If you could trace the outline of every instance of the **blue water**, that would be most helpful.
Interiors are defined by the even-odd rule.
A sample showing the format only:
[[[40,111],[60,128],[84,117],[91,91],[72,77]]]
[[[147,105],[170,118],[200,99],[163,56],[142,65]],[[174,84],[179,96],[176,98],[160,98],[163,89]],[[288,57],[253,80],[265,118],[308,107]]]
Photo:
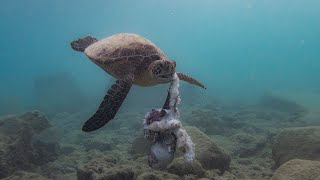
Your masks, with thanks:
[[[143,35],[155,43],[171,58],[177,62],[179,71],[187,72],[204,82],[209,89],[207,93],[219,96],[248,97],[268,90],[312,88],[319,89],[320,23],[320,2],[312,0],[303,1],[247,0],[236,0],[166,1],[145,0],[135,1],[66,1],[58,0],[50,1],[32,0],[28,1],[16,0],[1,0],[0,5],[1,62],[0,71],[1,88],[0,92],[1,96],[16,98],[27,104],[32,103],[33,95],[33,77],[52,72],[71,72],[88,96],[93,94],[104,93],[101,89],[105,89],[108,76],[82,54],[72,51],[69,45],[70,41],[83,36],[90,35],[101,38],[122,32],[132,32]]]
[[[232,168],[231,173],[241,179],[241,173],[248,175],[249,179],[269,179],[272,175],[275,161],[271,157],[273,137],[285,127],[319,125],[320,85],[320,0],[152,0],[0,0],[0,130],[7,126],[1,118],[10,113],[18,114],[37,109],[48,116],[48,120],[53,126],[35,137],[60,143],[62,148],[66,144],[76,148],[60,154],[56,164],[48,168],[35,166],[30,172],[35,172],[51,178],[61,175],[66,179],[76,179],[77,168],[92,159],[99,159],[103,156],[113,156],[134,167],[133,161],[139,156],[128,152],[135,140],[142,132],[142,120],[146,112],[163,104],[168,84],[145,88],[134,86],[114,120],[108,125],[92,134],[81,132],[82,125],[96,110],[107,90],[115,80],[93,63],[83,54],[71,49],[69,42],[88,35],[101,39],[115,34],[124,32],[140,34],[153,42],[171,59],[176,61],[178,71],[191,75],[207,86],[207,91],[181,81],[180,88],[182,102],[180,111],[182,124],[193,126],[201,130],[230,154],[233,162],[237,162]],[[0,178],[11,175],[16,170],[28,170],[29,165],[3,173],[0,156]],[[6,132],[0,132],[0,149],[6,140]],[[43,116],[36,113],[27,115],[36,119]],[[67,170],[58,168],[68,168],[73,178],[66,178]],[[16,129],[12,128],[14,136],[8,134],[8,139],[15,138]],[[21,121],[13,121],[19,125],[9,127],[21,127]],[[148,161],[141,161],[139,165],[146,165]],[[275,94],[281,97],[262,96]],[[111,164],[120,169],[117,163]],[[239,152],[245,154],[239,158]],[[93,149],[99,152],[88,152]],[[93,140],[92,144],[87,140]],[[253,106],[259,104],[263,106]]]

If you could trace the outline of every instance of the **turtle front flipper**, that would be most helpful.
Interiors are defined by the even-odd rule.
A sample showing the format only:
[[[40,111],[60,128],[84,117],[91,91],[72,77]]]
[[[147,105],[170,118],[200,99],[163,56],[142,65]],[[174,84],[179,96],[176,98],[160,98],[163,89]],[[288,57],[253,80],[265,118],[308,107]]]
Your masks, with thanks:
[[[117,80],[108,91],[95,114],[88,120],[85,123],[82,128],[83,131],[88,132],[96,130],[102,127],[115,117],[116,114],[131,88],[132,84],[132,80]]]
[[[202,83],[190,76],[183,73],[177,72],[177,74],[180,80],[182,80],[188,82],[188,83],[196,85],[204,89],[207,89]]]

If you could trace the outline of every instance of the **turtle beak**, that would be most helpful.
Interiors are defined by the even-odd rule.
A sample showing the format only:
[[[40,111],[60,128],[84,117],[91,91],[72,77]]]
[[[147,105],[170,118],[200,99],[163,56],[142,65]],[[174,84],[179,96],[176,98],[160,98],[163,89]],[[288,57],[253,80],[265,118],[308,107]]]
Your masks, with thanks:
[[[174,61],[170,60],[158,60],[160,61],[156,61],[155,64],[152,64],[152,74],[162,82],[167,82],[171,80],[172,80],[173,76],[174,76],[176,63]]]
[[[165,72],[164,72],[158,76],[161,77],[159,78],[170,80],[172,79],[176,70],[175,71],[176,67],[176,63],[177,62],[173,61],[171,63],[167,65]]]
[[[173,74],[166,74],[158,76],[163,79],[168,79],[171,78],[169,79],[173,78]]]

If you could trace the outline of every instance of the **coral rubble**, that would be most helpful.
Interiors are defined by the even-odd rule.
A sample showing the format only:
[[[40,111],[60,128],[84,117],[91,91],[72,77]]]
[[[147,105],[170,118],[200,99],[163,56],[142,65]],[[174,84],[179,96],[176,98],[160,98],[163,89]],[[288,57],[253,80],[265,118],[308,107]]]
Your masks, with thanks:
[[[10,175],[14,172],[20,170],[34,170],[47,163],[56,159],[59,153],[59,145],[55,142],[50,142],[50,143],[39,141],[39,139],[33,138],[38,135],[43,131],[50,127],[48,120],[44,114],[37,111],[29,112],[19,116],[10,116],[1,120],[0,133],[0,179]]]
[[[18,171],[16,172],[10,176],[2,179],[3,180],[48,180],[50,179],[39,174],[33,173],[22,171]]]

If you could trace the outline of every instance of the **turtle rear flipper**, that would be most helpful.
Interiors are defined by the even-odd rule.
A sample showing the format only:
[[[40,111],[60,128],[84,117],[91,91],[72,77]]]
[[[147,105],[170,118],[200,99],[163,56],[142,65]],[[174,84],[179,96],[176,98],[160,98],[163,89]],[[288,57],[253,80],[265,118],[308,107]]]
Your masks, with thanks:
[[[73,49],[77,51],[83,52],[87,47],[94,43],[98,41],[96,38],[89,36],[85,36],[87,37],[81,38],[79,39],[71,42],[71,46],[72,48]]]
[[[183,73],[177,72],[177,74],[180,80],[182,80],[188,82],[188,83],[196,85],[204,89],[207,89],[202,83],[190,76]]]
[[[132,81],[124,80],[117,80],[108,91],[95,114],[88,120],[85,123],[82,128],[83,131],[88,132],[96,130],[102,127],[115,117],[116,114],[127,95],[132,85]]]

